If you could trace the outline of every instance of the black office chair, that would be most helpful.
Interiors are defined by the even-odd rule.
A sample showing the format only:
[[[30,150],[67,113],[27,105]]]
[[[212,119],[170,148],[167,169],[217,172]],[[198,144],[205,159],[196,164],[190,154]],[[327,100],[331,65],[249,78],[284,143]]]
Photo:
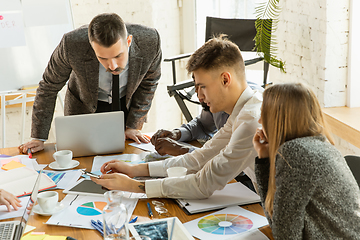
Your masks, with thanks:
[[[360,156],[348,155],[344,157],[347,163],[355,178],[360,188]]]
[[[226,34],[230,40],[237,44],[241,51],[254,51],[255,43],[254,39],[256,32],[255,23],[256,19],[226,19],[210,17],[207,17],[206,22],[206,27],[205,42],[215,36],[221,34]],[[190,57],[192,53],[178,55],[170,58],[163,59],[166,62],[172,62],[173,85],[167,87],[170,97],[174,96],[183,114],[188,122],[193,119],[184,101],[185,100],[196,104],[200,104],[195,93],[194,83],[192,79],[187,80],[177,83],[176,76],[176,61],[185,58]],[[263,87],[267,86],[267,78],[269,66],[268,62],[264,62],[264,69]],[[262,56],[252,59],[244,60],[246,66],[251,65],[263,60]],[[262,21],[272,21],[267,18]]]

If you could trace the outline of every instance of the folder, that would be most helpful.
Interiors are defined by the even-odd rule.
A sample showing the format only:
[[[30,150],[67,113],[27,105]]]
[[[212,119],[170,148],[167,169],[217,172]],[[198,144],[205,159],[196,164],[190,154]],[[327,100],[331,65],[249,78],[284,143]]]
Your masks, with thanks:
[[[200,199],[202,200],[194,199],[190,200],[182,199],[177,199],[176,201],[183,210],[188,214],[192,214],[224,208],[229,206],[244,205],[249,204],[256,203],[260,202],[260,196],[248,188],[243,184],[239,182],[235,182],[237,183],[232,183],[228,184],[221,190],[216,190],[213,195],[206,199]]]
[[[19,167],[21,168],[16,168],[8,171],[0,172],[0,189],[4,189],[4,190],[9,192],[18,197],[31,194],[33,189],[34,185],[39,173],[32,169],[25,167]],[[40,191],[56,187],[56,185],[53,180],[50,179],[46,174],[42,173],[41,179],[39,185],[39,191]]]

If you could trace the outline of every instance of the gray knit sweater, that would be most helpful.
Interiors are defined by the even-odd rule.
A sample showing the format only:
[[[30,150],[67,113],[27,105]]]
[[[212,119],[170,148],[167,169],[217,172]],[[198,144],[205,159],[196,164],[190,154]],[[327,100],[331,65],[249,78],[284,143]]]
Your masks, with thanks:
[[[274,210],[272,219],[267,215],[275,239],[314,239],[318,240],[341,239],[360,239],[360,190],[353,176],[344,159],[336,148],[327,142],[323,136],[307,137],[299,138],[286,142],[280,147],[279,151],[284,158],[278,154],[276,160],[276,190],[274,202]],[[263,205],[267,193],[269,173],[269,159],[256,159],[255,170],[260,195]]]

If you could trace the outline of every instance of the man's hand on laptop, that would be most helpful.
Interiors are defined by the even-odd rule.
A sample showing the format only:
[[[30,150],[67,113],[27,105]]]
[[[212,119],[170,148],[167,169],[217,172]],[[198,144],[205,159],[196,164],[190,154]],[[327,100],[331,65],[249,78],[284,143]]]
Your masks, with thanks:
[[[125,133],[125,138],[127,139],[131,139],[138,143],[139,145],[141,142],[145,143],[149,143],[150,141],[150,139],[149,139],[138,130],[136,129],[126,128]]]
[[[2,189],[0,189],[0,204],[2,205],[6,205],[7,208],[10,213],[11,209],[11,205],[15,210],[17,210],[21,207],[20,200],[12,194]]]
[[[31,152],[34,153],[40,151],[44,149],[44,141],[36,139],[34,139],[24,144],[21,144],[18,148],[20,153],[27,154],[28,149],[31,149]]]

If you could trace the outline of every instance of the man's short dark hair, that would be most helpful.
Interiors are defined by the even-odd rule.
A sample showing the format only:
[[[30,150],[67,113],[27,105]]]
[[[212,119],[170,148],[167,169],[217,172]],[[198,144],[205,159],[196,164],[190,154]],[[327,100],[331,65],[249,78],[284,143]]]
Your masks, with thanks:
[[[186,68],[189,73],[201,69],[209,70],[216,69],[224,67],[232,67],[243,76],[245,69],[244,62],[240,50],[236,44],[227,39],[226,34],[222,34],[209,40],[201,47],[193,53],[188,62]]]
[[[89,25],[88,30],[88,34],[90,42],[95,42],[100,45],[105,47],[109,47],[119,41],[119,39],[126,40],[127,34],[126,26],[124,22],[121,17],[114,13],[105,13],[97,15],[93,18]]]

